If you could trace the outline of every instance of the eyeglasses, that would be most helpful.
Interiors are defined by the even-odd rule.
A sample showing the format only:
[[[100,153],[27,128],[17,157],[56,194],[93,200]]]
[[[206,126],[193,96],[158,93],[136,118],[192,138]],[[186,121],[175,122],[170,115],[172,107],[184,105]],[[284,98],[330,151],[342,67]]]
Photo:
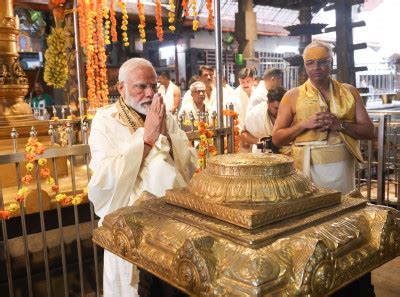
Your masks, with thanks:
[[[146,90],[148,88],[150,88],[153,92],[157,92],[158,89],[157,84],[158,83],[141,83],[133,84],[128,82],[124,82],[127,84],[142,92]]]
[[[196,90],[193,92],[200,93],[205,93],[205,90]]]
[[[311,60],[309,60],[305,61],[305,66],[309,68],[313,67],[314,68],[318,66],[318,67],[322,67],[330,65],[331,61],[332,61],[331,58],[326,58],[328,59]]]

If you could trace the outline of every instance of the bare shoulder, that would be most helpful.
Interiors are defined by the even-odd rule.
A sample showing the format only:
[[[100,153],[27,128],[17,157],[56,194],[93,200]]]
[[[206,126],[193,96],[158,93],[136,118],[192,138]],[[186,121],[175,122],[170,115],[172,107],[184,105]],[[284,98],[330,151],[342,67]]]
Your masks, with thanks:
[[[295,110],[297,99],[299,95],[299,88],[297,87],[295,88],[293,88],[287,91],[281,101],[282,106],[283,105],[287,105],[291,106],[292,110],[294,109]]]
[[[174,85],[174,92],[176,93],[180,92],[178,93],[181,93],[181,91],[179,87],[175,84]]]

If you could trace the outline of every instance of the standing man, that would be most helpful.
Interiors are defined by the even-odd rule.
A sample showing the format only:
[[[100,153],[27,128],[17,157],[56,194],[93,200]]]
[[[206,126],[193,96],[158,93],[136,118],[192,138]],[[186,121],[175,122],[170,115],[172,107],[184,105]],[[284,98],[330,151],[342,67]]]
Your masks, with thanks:
[[[288,91],[282,100],[273,132],[273,142],[277,147],[293,143],[293,157],[295,161],[295,166],[313,181],[317,185],[324,188],[333,188],[345,194],[354,189],[354,172],[355,160],[363,161],[357,139],[372,139],[374,128],[357,90],[351,85],[338,82],[330,77],[332,61],[332,50],[329,44],[321,42],[313,42],[305,48],[303,55],[305,69],[309,79],[301,86]]]
[[[185,187],[193,174],[197,163],[195,150],[189,148],[189,143],[185,133],[179,129],[173,117],[166,113],[166,109],[161,96],[157,93],[157,79],[155,70],[149,61],[139,58],[134,58],[124,62],[119,71],[117,88],[121,96],[116,103],[102,108],[98,110],[93,120],[89,142],[92,156],[90,167],[93,173],[88,186],[89,198],[93,203],[96,213],[100,218],[100,224],[106,215],[122,207],[133,205],[143,191],[147,191],[157,196],[163,196],[167,189]],[[137,296],[137,283],[138,275],[135,266],[107,251],[104,251],[104,264],[103,285],[105,297]]]
[[[175,113],[175,111],[179,108],[181,97],[181,91],[178,86],[177,86],[170,80],[170,76],[168,72],[162,71],[164,72],[161,72],[158,78],[160,85],[158,92],[162,95],[164,103],[166,107],[166,110],[172,112],[170,113]]]
[[[214,85],[213,87],[213,82],[214,72],[213,68],[207,65],[202,65],[199,69],[199,73],[198,80],[204,83],[206,87],[206,94],[205,103],[209,106],[214,110],[216,110],[217,103],[216,102],[216,91]],[[182,105],[188,103],[186,102],[190,102],[191,97],[191,93],[190,88],[185,94],[182,101]]]
[[[252,108],[257,105],[268,101],[267,92],[272,89],[276,89],[282,86],[282,78],[283,74],[282,70],[276,68],[272,68],[265,71],[264,80],[260,82],[256,89],[252,93],[250,97],[246,112],[247,112]],[[258,142],[258,138],[253,135],[245,128],[241,132],[241,137],[242,145],[244,149],[249,149],[250,147]]]
[[[244,68],[240,70],[238,75],[239,85],[235,90],[235,94],[240,100],[239,110],[237,110],[239,119],[239,126],[242,131],[245,126],[247,108],[252,92],[253,94],[254,86],[253,88],[254,83],[255,71],[250,68]]]

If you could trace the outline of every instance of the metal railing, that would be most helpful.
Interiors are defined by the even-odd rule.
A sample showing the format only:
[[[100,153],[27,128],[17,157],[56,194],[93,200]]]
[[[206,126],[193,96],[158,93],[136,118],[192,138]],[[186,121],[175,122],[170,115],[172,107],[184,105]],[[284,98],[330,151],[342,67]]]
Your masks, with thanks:
[[[68,296],[85,295],[92,292],[100,297],[100,268],[98,247],[91,241],[92,230],[97,226],[93,206],[90,202],[64,207],[52,199],[50,209],[44,207],[45,198],[48,194],[43,190],[40,175],[38,158],[34,162],[34,174],[36,178],[36,193],[31,200],[36,199],[38,207],[37,212],[27,213],[24,201],[19,202],[19,213],[7,220],[1,219],[2,238],[0,240],[0,262],[5,269],[0,269],[0,291],[11,296],[55,296],[61,295]],[[80,169],[88,181],[90,177],[89,166],[89,157],[90,151],[87,142],[88,126],[85,122],[83,126],[83,144],[73,144],[74,138],[72,126],[69,122],[66,129],[68,137],[68,145],[62,148],[56,145],[56,130],[54,126],[49,126],[50,146],[42,156],[50,161],[56,186],[60,188],[60,177],[57,160],[61,159],[67,163],[67,176],[62,178],[65,186],[69,178],[70,186],[68,192],[74,196],[81,192],[77,187],[76,173],[77,159],[80,158]],[[14,190],[11,186],[11,193],[21,188],[22,166],[25,161],[25,151],[18,151],[18,131],[13,129],[11,136],[14,152],[0,155],[0,166],[14,165],[17,183]],[[0,189],[0,208],[4,209],[5,201],[4,189],[3,185]],[[33,127],[30,134],[34,138],[37,134]],[[90,268],[94,263],[94,270]]]

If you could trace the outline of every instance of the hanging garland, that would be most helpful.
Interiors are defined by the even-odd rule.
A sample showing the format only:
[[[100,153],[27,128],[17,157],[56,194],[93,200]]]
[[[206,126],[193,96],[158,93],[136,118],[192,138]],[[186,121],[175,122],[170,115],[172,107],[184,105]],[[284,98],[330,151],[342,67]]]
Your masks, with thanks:
[[[110,37],[111,21],[110,23],[109,11],[107,7],[104,7],[103,12],[103,17],[105,20],[105,26],[104,41],[106,45],[110,45],[111,44]]]
[[[174,25],[175,21],[175,7],[174,0],[169,0],[169,10],[168,17],[169,15],[168,22],[170,23],[169,28],[170,31],[173,32],[174,32],[176,28],[175,27]]]
[[[228,117],[232,117],[234,121],[234,129],[233,127],[234,133],[234,152],[237,153],[240,151],[240,130],[238,126],[239,122],[238,117],[238,113],[232,110],[223,110],[223,114]]]
[[[185,18],[186,17],[190,16],[189,15],[188,0],[182,0],[182,5],[184,13]]]
[[[53,86],[55,88],[63,88],[65,85],[68,78],[68,66],[67,55],[66,36],[65,32],[63,28],[58,27],[56,28],[52,28],[49,36],[47,40],[48,47],[45,52],[45,60],[46,58],[44,73],[44,80],[49,86]]]
[[[161,0],[156,0],[155,10],[156,20],[156,27],[155,27],[157,34],[158,39],[161,43],[163,40],[163,36],[162,19],[162,15]]]
[[[209,156],[213,156],[217,154],[217,150],[214,144],[213,133],[211,130],[207,130],[208,126],[208,124],[203,121],[199,121],[197,125],[200,134],[199,139],[200,139],[198,151],[198,167],[196,171],[197,173],[203,170],[206,166],[206,161]]]
[[[126,3],[120,0],[118,0],[118,5],[120,8],[122,12],[122,22],[121,27],[124,46],[127,47],[129,46],[129,41],[127,32],[128,24],[128,14],[126,6]]]
[[[113,42],[117,42],[117,35],[116,24],[117,26],[116,16],[114,8],[114,0],[110,0],[110,8],[109,12],[111,24],[111,41]]]
[[[144,4],[139,1],[141,0],[138,0],[137,3],[138,14],[139,20],[140,22],[138,26],[140,37],[140,41],[143,43],[147,42],[146,41],[146,36],[145,29],[146,25],[145,21]]]
[[[97,53],[98,79],[99,85],[97,89],[97,95],[101,101],[100,106],[108,105],[108,84],[106,64],[106,52],[104,44],[105,44],[103,34],[103,17],[102,10],[105,5],[105,0],[97,0],[97,12],[96,16],[97,22],[96,38],[97,44]]]
[[[206,6],[208,11],[208,19],[207,26],[209,29],[213,29],[214,28],[213,19],[213,13],[212,4],[212,0],[207,0]]]
[[[193,31],[197,31],[199,27],[198,14],[196,6],[196,0],[191,0],[191,7],[193,15],[193,20],[192,27]]]

